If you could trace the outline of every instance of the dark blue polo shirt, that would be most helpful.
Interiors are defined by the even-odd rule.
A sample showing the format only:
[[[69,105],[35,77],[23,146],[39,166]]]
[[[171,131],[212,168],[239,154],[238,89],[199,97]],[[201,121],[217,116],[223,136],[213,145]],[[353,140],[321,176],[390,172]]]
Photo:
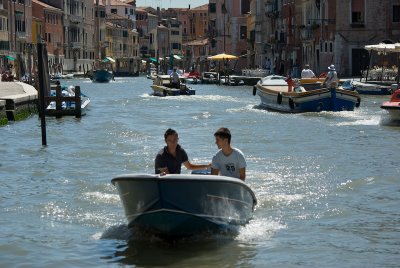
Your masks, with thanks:
[[[176,150],[176,157],[175,157],[168,152],[167,146],[160,150],[156,157],[155,162],[155,171],[156,175],[161,173],[159,169],[167,167],[171,175],[172,174],[180,174],[181,172],[181,164],[189,160],[186,152],[178,143]]]

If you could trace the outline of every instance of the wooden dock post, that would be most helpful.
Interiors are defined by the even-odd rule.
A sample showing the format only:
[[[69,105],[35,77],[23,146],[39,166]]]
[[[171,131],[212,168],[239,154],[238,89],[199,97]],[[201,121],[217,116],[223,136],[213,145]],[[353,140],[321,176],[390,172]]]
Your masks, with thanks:
[[[61,86],[59,85],[57,85],[56,90],[56,100],[55,98],[56,106],[56,110],[55,114],[56,118],[61,118],[62,116],[62,103],[61,96],[62,98]]]
[[[81,93],[80,86],[75,86],[75,117],[77,118],[81,118],[82,115],[81,110]]]

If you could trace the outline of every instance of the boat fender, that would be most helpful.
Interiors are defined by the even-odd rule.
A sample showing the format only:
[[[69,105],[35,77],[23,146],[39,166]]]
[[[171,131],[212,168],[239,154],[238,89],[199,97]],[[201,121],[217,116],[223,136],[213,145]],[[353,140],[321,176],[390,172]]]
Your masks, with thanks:
[[[295,107],[295,106],[294,102],[292,98],[289,98],[289,105],[290,109],[294,109]]]
[[[163,89],[163,96],[167,96],[167,92],[166,89]]]
[[[282,94],[280,91],[277,96],[277,102],[279,105],[282,104]]]
[[[253,96],[257,95],[256,94],[257,89],[256,86],[253,86]]]
[[[356,105],[355,105],[357,108],[360,107],[361,99],[359,96],[357,99]]]

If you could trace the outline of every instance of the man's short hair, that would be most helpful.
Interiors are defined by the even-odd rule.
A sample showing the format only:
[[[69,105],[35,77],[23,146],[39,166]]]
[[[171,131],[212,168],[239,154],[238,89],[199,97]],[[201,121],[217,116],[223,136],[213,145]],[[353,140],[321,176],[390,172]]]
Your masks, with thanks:
[[[219,137],[223,139],[228,139],[228,143],[230,143],[231,139],[231,134],[229,129],[227,128],[221,127],[223,128],[218,129],[214,134],[215,137]]]
[[[168,128],[165,133],[164,136],[165,140],[166,140],[168,136],[173,135],[178,135],[176,131],[174,129]]]

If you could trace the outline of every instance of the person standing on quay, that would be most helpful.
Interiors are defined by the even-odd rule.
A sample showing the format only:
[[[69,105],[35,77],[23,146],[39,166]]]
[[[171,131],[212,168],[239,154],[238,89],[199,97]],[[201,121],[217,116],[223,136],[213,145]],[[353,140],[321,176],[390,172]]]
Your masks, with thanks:
[[[246,177],[246,163],[245,158],[243,154],[239,149],[235,148],[230,145],[231,139],[231,134],[228,128],[220,128],[214,133],[215,138],[215,142],[218,147],[219,151],[215,155],[212,160],[211,169],[211,175],[219,175],[232,177],[240,179],[244,181]]]
[[[165,131],[164,138],[167,146],[160,150],[155,159],[155,173],[163,175],[170,174],[181,174],[181,165],[183,164],[187,169],[192,170],[199,170],[208,169],[212,164],[202,165],[197,165],[193,164],[189,161],[188,156],[186,152],[178,143],[178,133],[170,128]]]

